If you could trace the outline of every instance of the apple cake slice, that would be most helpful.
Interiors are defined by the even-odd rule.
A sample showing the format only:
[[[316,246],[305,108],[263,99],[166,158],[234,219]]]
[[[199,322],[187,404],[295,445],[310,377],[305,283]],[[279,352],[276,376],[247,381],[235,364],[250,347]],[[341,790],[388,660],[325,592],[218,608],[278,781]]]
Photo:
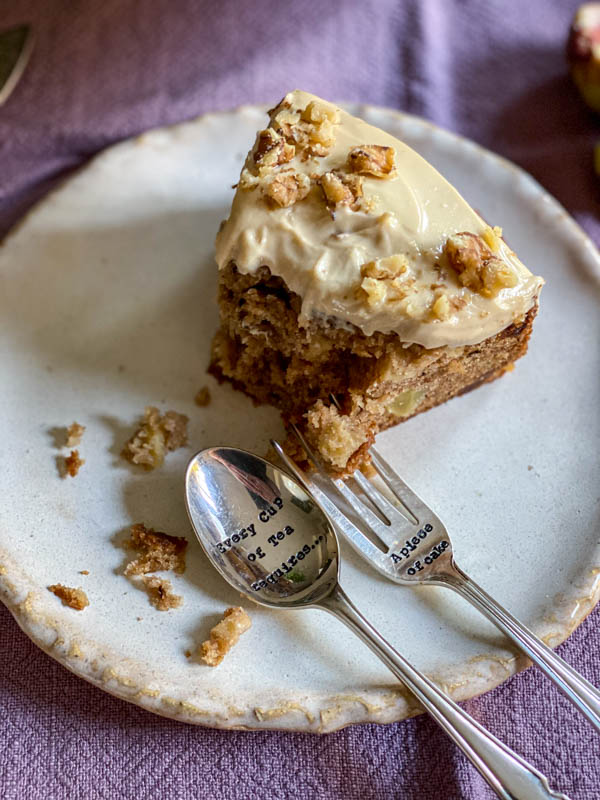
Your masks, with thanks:
[[[268,127],[260,131],[243,167],[229,217],[217,235],[216,256],[219,269],[220,326],[213,341],[210,371],[220,379],[226,379],[260,403],[269,403],[280,409],[285,420],[296,422],[333,472],[344,474],[362,464],[376,433],[501,375],[525,353],[543,280],[531,274],[507,245],[499,228],[491,228],[432,166],[401,141],[311,94],[294,90],[269,115]],[[340,408],[329,401],[333,393]]]

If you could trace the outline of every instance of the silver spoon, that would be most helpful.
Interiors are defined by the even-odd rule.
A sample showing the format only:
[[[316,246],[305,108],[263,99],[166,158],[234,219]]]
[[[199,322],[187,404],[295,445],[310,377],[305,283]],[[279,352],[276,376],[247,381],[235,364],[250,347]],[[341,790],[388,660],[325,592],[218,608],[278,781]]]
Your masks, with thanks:
[[[545,798],[568,800],[565,795],[551,791],[544,776],[491,734],[447,696],[429,679],[418,671],[383,638],[350,601],[339,583],[339,543],[329,520],[312,498],[289,474],[249,452],[229,447],[214,447],[199,452],[191,460],[186,471],[186,504],[192,526],[208,558],[229,584],[256,602],[269,607],[289,609],[318,608],[333,614],[351,629],[409,689],[465,754],[500,798],[504,800],[538,800]]]

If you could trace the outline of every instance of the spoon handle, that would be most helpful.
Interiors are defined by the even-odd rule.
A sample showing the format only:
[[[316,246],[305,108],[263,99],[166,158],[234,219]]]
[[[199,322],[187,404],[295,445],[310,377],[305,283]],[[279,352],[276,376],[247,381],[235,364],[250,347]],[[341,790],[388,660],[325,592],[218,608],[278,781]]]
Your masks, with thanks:
[[[506,635],[514,641],[529,657],[557,686],[600,732],[600,691],[590,683],[488,594],[452,561],[451,568],[435,578],[432,582],[452,588],[482,613]]]
[[[432,681],[417,670],[386,641],[358,610],[339,585],[316,606],[331,613],[347,625],[411,691],[442,728],[461,749],[500,798],[504,800],[545,800],[550,797],[559,800],[569,800],[564,794],[551,791],[544,776],[490,733],[440,690]]]

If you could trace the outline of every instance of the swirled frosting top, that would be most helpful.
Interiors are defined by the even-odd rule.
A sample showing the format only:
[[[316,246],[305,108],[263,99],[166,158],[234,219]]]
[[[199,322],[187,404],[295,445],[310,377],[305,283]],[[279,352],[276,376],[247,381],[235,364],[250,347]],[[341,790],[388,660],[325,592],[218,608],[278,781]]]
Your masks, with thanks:
[[[522,319],[535,302],[544,280],[531,274],[502,239],[500,228],[490,228],[451,185],[429,163],[401,141],[325,101],[303,91],[293,91],[271,113],[268,127],[260,132],[245,162],[229,216],[217,235],[216,256],[220,269],[232,261],[243,274],[265,265],[302,299],[300,325],[317,316],[355,325],[366,334],[396,332],[405,343],[418,343],[428,348],[476,344]]]

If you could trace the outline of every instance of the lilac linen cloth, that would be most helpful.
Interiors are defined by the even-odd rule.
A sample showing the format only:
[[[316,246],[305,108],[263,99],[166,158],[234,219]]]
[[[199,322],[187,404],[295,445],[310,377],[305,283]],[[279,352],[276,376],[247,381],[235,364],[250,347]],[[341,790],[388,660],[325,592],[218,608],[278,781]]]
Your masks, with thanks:
[[[0,28],[25,21],[34,23],[38,40],[31,64],[14,94],[0,112],[0,235],[60,177],[106,145],[149,128],[246,103],[275,103],[289,88],[304,88],[328,98],[385,105],[423,116],[483,144],[523,166],[565,205],[598,243],[598,184],[593,174],[591,153],[599,123],[579,100],[567,77],[563,55],[565,36],[576,4],[557,0],[411,0],[307,0],[201,1],[187,0],[42,0],[0,0]],[[0,606],[0,795],[7,800],[170,798],[244,799],[253,797],[342,799],[397,798],[404,800],[482,800],[494,797],[474,769],[426,715],[389,726],[366,725],[323,736],[269,732],[248,733],[207,730],[160,718],[99,691],[69,673],[30,643],[4,608]],[[483,697],[464,703],[467,711],[537,767],[574,800],[600,799],[600,737],[536,670],[530,669]],[[595,684],[600,684],[600,614],[595,612],[559,651]]]

